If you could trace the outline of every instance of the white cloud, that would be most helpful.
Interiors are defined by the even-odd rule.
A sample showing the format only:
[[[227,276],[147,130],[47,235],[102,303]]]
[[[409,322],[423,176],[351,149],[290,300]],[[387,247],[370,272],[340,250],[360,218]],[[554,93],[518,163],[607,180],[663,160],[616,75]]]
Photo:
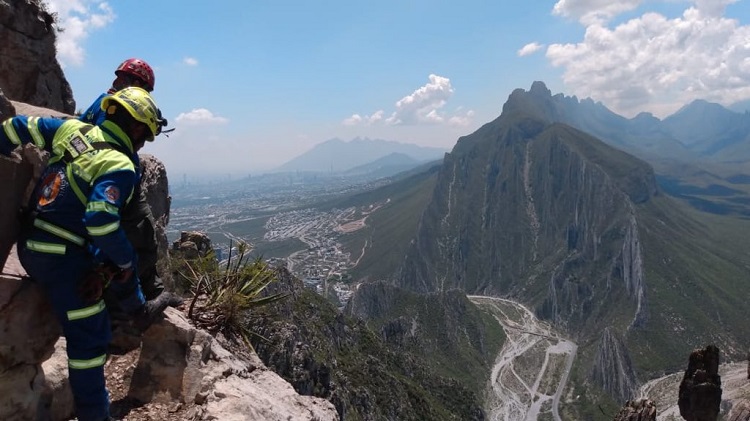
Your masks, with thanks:
[[[636,9],[644,0],[560,0],[553,6],[553,14],[576,19],[586,25],[606,22],[613,17],[625,12]]]
[[[63,67],[67,65],[80,66],[85,62],[85,51],[83,44],[91,33],[105,27],[114,21],[116,16],[112,9],[107,2],[96,0],[46,0],[50,12],[57,13],[57,24],[63,31],[58,33],[56,43],[58,59]]]
[[[342,124],[348,126],[354,126],[359,124],[362,123],[363,119],[359,114],[353,114],[352,116],[344,120],[343,120]]]
[[[518,50],[517,54],[521,57],[533,54],[538,51],[545,47],[543,45],[536,42],[532,42],[523,46],[520,50]]]
[[[198,60],[192,57],[186,57],[183,59],[183,63],[189,66],[193,67],[198,65],[199,64]]]
[[[370,115],[354,114],[342,121],[342,125],[349,126],[366,125],[371,126],[384,124],[388,126],[412,126],[421,124],[434,125],[446,124],[453,125],[469,125],[474,111],[469,111],[461,114],[447,115],[441,111],[454,92],[450,79],[437,75],[429,74],[429,83],[417,89],[413,93],[402,98],[395,103],[396,108],[389,117],[385,118],[385,110],[379,110]]]
[[[176,117],[176,121],[185,124],[199,125],[220,124],[226,124],[229,120],[223,117],[216,116],[210,111],[204,108],[200,108],[198,109],[194,109],[187,113],[181,113]]]
[[[721,16],[725,6],[735,0],[697,0],[694,7],[689,7],[679,18],[669,19],[657,13],[647,13],[611,28],[599,23],[587,25],[583,41],[572,44],[552,44],[547,49],[546,56],[553,65],[564,69],[563,80],[569,93],[584,97],[589,97],[602,102],[614,111],[630,116],[640,111],[649,111],[662,118],[683,105],[697,98],[727,104],[750,97],[750,26],[739,26],[738,21]],[[557,5],[572,3],[560,1]]]
[[[443,121],[442,117],[438,114],[438,110],[443,107],[454,92],[449,79],[435,74],[429,74],[429,83],[417,89],[411,94],[404,97],[395,103],[396,111],[384,121],[388,124],[394,125],[401,124],[432,123],[438,123]]]
[[[346,126],[354,126],[362,124],[372,125],[377,123],[383,119],[384,111],[380,110],[368,116],[362,116],[358,114],[354,114],[350,117],[342,121],[342,124]]]
[[[472,123],[474,115],[475,114],[473,110],[470,110],[462,114],[458,114],[453,116],[448,120],[448,124],[452,126],[460,127],[464,127],[468,126]]]

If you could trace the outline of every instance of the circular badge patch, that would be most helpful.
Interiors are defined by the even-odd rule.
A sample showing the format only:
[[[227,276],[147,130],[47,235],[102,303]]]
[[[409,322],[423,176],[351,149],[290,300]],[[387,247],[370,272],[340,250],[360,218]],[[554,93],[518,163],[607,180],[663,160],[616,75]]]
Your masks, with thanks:
[[[58,173],[51,173],[45,177],[42,184],[40,198],[39,196],[38,202],[40,206],[44,206],[54,202],[58,195],[59,194],[62,182],[62,176]]]
[[[106,198],[108,202],[115,205],[120,197],[120,193],[119,189],[115,186],[109,185],[111,186],[106,187],[105,191],[104,192]]]

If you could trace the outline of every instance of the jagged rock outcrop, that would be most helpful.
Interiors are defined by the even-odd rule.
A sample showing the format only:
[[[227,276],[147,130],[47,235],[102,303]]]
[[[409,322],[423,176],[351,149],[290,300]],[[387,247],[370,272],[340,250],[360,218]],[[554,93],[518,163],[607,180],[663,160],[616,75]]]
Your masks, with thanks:
[[[326,400],[297,394],[291,385],[266,368],[253,352],[243,357],[239,352],[232,353],[220,345],[218,341],[206,332],[192,327],[183,314],[175,309],[167,309],[166,320],[151,327],[144,335],[138,363],[133,372],[128,395],[141,402],[171,402],[178,401],[197,406],[187,411],[200,415],[198,419],[297,420],[337,420],[338,416],[332,404]]]
[[[208,333],[192,326],[181,311],[168,308],[163,320],[151,326],[142,337],[142,346],[122,355],[112,357],[105,368],[112,399],[112,413],[119,419],[127,419],[256,420],[339,420],[332,404],[326,400],[297,394],[290,384],[264,366],[253,352],[229,351]],[[53,421],[68,420],[73,414],[72,396],[64,379],[51,385],[52,392],[49,415]],[[60,367],[66,363],[64,339],[57,344],[55,355],[44,364],[45,373],[50,372],[53,379],[59,378]]]
[[[14,107],[10,100],[5,96],[4,92],[0,88],[0,121],[5,119],[16,114]]]
[[[615,417],[613,421],[656,421],[656,414],[657,416],[656,405],[652,401],[645,399],[633,401],[627,401],[625,405]]]
[[[25,272],[13,254],[5,266],[0,277],[0,397],[0,420],[23,420],[34,419],[38,413],[46,411],[51,398],[49,390],[45,383],[45,375],[42,369],[42,363],[52,354],[55,342],[62,331],[42,290],[34,283],[27,279],[23,279]]]
[[[716,421],[720,411],[722,390],[721,385],[721,378],[718,373],[719,365],[719,350],[716,346],[710,345],[703,349],[698,349],[692,352],[689,358],[689,362],[679,389],[679,398],[678,402],[681,416],[688,421]]]
[[[188,231],[184,232],[181,232],[180,238],[172,243],[172,250],[175,252],[179,252],[181,256],[186,259],[193,259],[207,256],[209,252],[213,251],[210,238],[205,233],[194,231]]]
[[[605,328],[599,341],[597,350],[595,354],[590,376],[593,382],[598,385],[611,396],[622,402],[627,401],[637,394],[638,384],[630,357],[626,348],[621,339],[617,337],[610,328]]]
[[[165,166],[158,158],[148,154],[139,154],[142,173],[141,178],[141,190],[145,195],[154,219],[153,223],[158,250],[157,272],[168,290],[174,290],[174,281],[170,272],[169,257],[169,245],[166,230],[169,220],[171,205],[167,172]]]
[[[71,89],[56,58],[55,40],[56,36],[54,18],[46,11],[39,0],[0,1],[0,56],[0,88],[9,99],[49,108],[69,114],[75,113],[75,103]]]

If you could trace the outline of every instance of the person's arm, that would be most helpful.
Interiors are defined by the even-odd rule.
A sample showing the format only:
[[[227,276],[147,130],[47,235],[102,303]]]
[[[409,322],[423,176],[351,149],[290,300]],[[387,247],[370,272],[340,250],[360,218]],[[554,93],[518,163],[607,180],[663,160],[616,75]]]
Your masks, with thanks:
[[[0,130],[0,154],[9,156],[13,150],[20,146],[30,143],[41,149],[52,152],[52,141],[56,132],[65,121],[64,119],[50,118],[45,118],[25,116],[18,116],[7,119],[2,122],[2,130]]]
[[[123,268],[129,267],[134,261],[135,253],[121,226],[121,209],[125,207],[127,200],[132,193],[134,184],[136,179],[135,172],[127,169],[118,169],[107,173],[98,177],[92,186],[91,192],[89,196],[84,219],[87,231],[93,244],[98,248],[114,263]]]
[[[103,122],[106,117],[105,112],[101,108],[102,99],[108,95],[106,93],[101,95],[79,116],[79,120],[83,122],[95,125],[99,125]]]
[[[118,266],[125,275],[113,281],[110,285],[125,311],[131,313],[142,307],[145,302],[136,273],[136,256],[133,248],[126,236],[121,224],[121,209],[124,208],[132,194],[137,179],[133,165],[124,155],[114,151],[101,151],[103,162],[97,166],[101,172],[93,181],[84,217],[84,222],[92,244],[101,251],[106,258]]]

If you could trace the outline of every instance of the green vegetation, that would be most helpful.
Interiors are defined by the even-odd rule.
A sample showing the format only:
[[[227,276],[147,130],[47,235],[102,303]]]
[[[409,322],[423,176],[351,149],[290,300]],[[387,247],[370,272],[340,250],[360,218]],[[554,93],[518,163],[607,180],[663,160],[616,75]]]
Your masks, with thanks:
[[[205,329],[214,335],[220,333],[229,339],[241,339],[251,348],[249,337],[252,332],[246,328],[246,320],[250,312],[285,297],[284,294],[265,295],[264,291],[269,284],[276,281],[275,272],[267,267],[260,256],[249,262],[250,247],[245,243],[239,243],[237,257],[229,256],[223,268],[216,264],[213,253],[192,263],[186,260],[185,264],[188,271],[182,274],[190,283],[193,297],[189,307],[188,316],[198,327]]]
[[[430,170],[407,177],[401,180],[370,192],[360,194],[346,200],[327,204],[322,207],[343,207],[354,206],[361,207],[376,203],[385,203],[382,207],[367,217],[367,227],[342,236],[340,240],[345,250],[351,253],[355,261],[365,251],[363,258],[349,271],[355,279],[366,279],[370,280],[391,279],[402,262],[411,239],[415,236],[421,214],[430,198],[436,179],[436,167],[432,167]]]
[[[342,419],[353,420],[386,419],[413,420],[477,420],[481,411],[481,387],[472,387],[480,378],[468,379],[471,373],[463,373],[465,381],[455,379],[451,373],[460,371],[455,362],[448,364],[449,358],[436,356],[446,344],[456,352],[466,352],[473,355],[476,350],[465,350],[421,333],[448,330],[445,335],[455,337],[473,336],[470,322],[466,332],[455,332],[456,323],[451,322],[442,330],[440,320],[419,319],[416,337],[410,336],[411,322],[401,319],[386,321],[382,327],[357,320],[342,314],[323,297],[309,290],[302,288],[299,281],[291,278],[288,274],[280,277],[292,285],[290,299],[281,301],[255,314],[248,327],[259,336],[252,339],[258,353],[266,364],[290,382],[300,393],[311,394],[328,399],[335,405]],[[494,358],[498,345],[497,336],[487,336],[483,351]],[[433,309],[420,314],[433,317],[441,317],[440,304],[433,301]],[[482,370],[464,366],[483,379],[489,374],[486,367]],[[429,301],[415,303],[425,311]]]

